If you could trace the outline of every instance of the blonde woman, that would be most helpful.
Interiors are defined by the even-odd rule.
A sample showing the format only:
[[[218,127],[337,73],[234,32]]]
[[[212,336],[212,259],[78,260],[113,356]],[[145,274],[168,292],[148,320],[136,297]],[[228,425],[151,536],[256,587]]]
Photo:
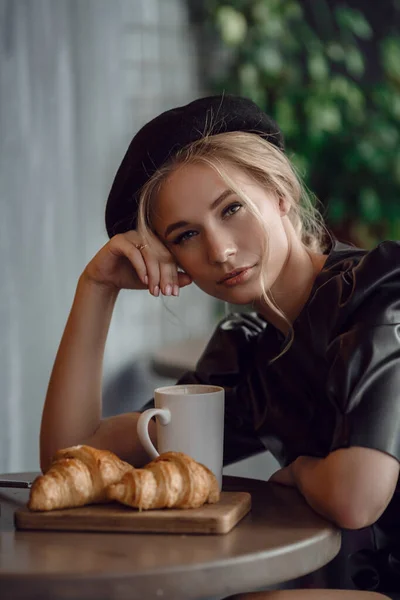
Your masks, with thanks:
[[[101,420],[101,382],[103,354],[114,305],[121,289],[144,290],[153,295],[178,296],[181,288],[194,283],[210,295],[234,305],[251,306],[254,312],[230,315],[219,324],[194,373],[188,373],[179,381],[219,384],[226,389],[225,442],[226,464],[269,448],[283,467],[271,478],[282,485],[295,486],[314,510],[346,529],[372,528],[379,562],[376,590],[393,593],[400,590],[397,569],[399,517],[396,491],[399,473],[400,445],[400,245],[396,242],[385,242],[369,252],[339,242],[330,236],[286,155],[282,135],[277,125],[250,100],[229,96],[203,98],[160,115],[144,126],[132,141],[116,175],[107,203],[106,224],[110,240],[84,269],[55,362],[44,407],[41,432],[41,462],[44,470],[56,449],[81,442],[109,449],[137,466],[148,460],[137,440],[131,440],[138,414],[134,412]],[[289,592],[281,591],[270,598],[292,598]]]

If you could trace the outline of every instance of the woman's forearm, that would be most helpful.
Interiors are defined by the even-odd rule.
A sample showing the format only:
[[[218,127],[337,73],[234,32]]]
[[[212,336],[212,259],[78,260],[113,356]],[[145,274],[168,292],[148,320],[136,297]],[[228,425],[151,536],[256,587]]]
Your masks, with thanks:
[[[99,426],[101,418],[101,394],[103,361],[105,345],[118,290],[110,286],[101,286],[92,282],[83,274],[79,280],[72,307],[56,357],[48,387],[42,418],[40,438],[40,447],[41,465],[46,464],[57,449],[79,443],[92,436]]]

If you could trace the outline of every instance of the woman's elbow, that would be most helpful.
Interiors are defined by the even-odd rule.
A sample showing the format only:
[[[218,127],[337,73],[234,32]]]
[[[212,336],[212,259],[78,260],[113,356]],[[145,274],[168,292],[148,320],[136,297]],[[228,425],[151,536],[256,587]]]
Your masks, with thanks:
[[[364,498],[357,502],[350,498],[337,503],[333,510],[333,520],[340,528],[352,530],[358,530],[369,526],[376,522],[386,508],[388,502],[369,502]]]

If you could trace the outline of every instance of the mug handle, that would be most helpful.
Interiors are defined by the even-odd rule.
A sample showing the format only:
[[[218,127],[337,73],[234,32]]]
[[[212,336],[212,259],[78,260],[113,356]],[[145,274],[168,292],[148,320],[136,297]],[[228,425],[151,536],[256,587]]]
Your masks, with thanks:
[[[160,421],[161,425],[166,425],[170,423],[171,419],[171,413],[169,409],[153,408],[155,409],[148,409],[141,414],[137,422],[137,431],[139,439],[142,445],[152,459],[156,459],[159,455],[150,438],[148,431],[148,426],[150,419],[154,416],[158,416]]]

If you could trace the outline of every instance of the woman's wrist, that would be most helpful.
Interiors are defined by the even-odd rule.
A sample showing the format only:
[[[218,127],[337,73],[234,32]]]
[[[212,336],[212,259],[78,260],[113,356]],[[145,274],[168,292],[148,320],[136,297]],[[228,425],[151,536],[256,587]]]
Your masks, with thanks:
[[[94,295],[97,295],[101,300],[101,298],[115,301],[117,298],[120,290],[112,284],[106,284],[95,280],[84,270],[80,276],[78,281],[77,290]]]

